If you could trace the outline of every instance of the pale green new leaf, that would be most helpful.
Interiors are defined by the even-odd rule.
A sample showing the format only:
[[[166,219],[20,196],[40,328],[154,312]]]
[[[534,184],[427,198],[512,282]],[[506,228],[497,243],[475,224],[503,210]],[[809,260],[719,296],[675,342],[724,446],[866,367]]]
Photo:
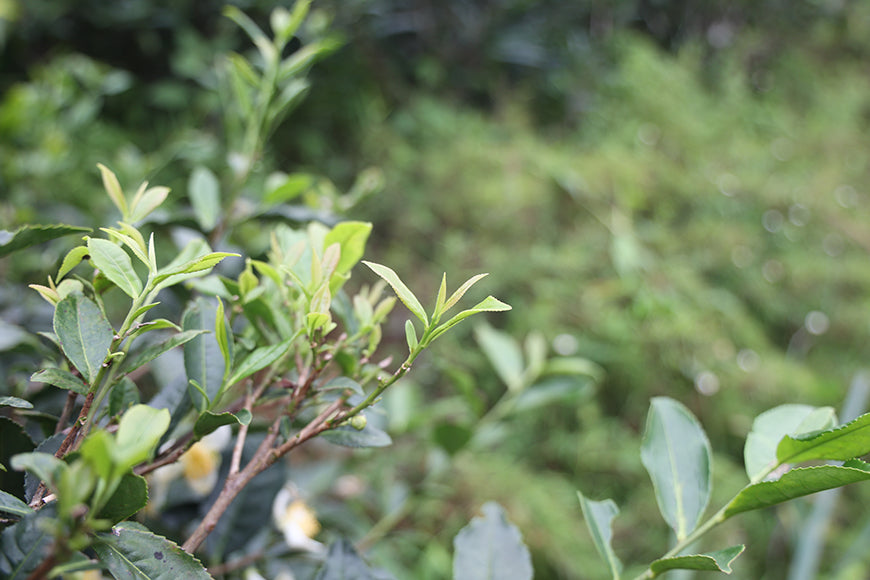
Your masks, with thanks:
[[[121,242],[131,249],[136,256],[147,266],[149,266],[149,261],[144,244],[140,245],[136,239],[120,231],[110,228],[99,228],[111,237]]]
[[[105,189],[112,201],[119,210],[125,222],[128,217],[128,208],[126,199],[116,175],[104,165],[98,163],[97,166],[101,172],[102,181]]]
[[[594,542],[595,547],[607,565],[613,579],[619,580],[623,565],[612,549],[612,522],[619,512],[618,508],[612,500],[593,501],[586,498],[582,493],[578,491],[578,496],[586,523]]]
[[[91,300],[80,294],[71,294],[58,303],[54,315],[54,330],[59,340],[64,353],[67,357],[89,383],[96,377],[104,360],[108,357],[114,334],[113,329],[98,306]]]
[[[415,328],[411,320],[407,319],[405,324],[405,328],[406,340],[409,348],[409,352],[413,352],[417,348],[418,344],[418,340]]]
[[[340,256],[335,272],[339,274],[344,274],[350,271],[360,260],[364,254],[366,243],[372,229],[372,224],[368,222],[347,221],[339,223],[329,231],[324,240],[324,247],[328,247],[334,243],[338,243],[341,249]]]
[[[50,453],[38,452],[32,452],[14,455],[11,459],[10,463],[12,468],[19,471],[28,471],[47,484],[53,491],[57,491],[57,483],[61,478],[64,472],[70,468],[67,464]]]
[[[462,311],[455,315],[446,322],[436,328],[430,337],[430,342],[439,337],[451,328],[463,320],[475,314],[483,312],[498,312],[512,310],[511,306],[491,296],[489,296],[469,310]]]
[[[679,541],[684,539],[696,526],[708,503],[712,482],[712,452],[708,438],[697,420],[685,406],[675,400],[665,397],[657,397],[652,399],[641,449],[641,459],[652,480],[659,508],[664,518],[674,531]]]
[[[870,464],[854,459],[844,463],[842,466],[830,465],[791,469],[777,480],[751,484],[740,491],[728,505],[724,513],[726,518],[744,512],[764,508],[799,497],[861,481],[870,480]]]
[[[410,289],[405,285],[394,271],[388,267],[375,263],[367,261],[362,262],[389,284],[393,289],[399,298],[411,312],[424,323],[424,327],[429,327],[429,321],[425,311],[419,301]]]
[[[659,559],[651,563],[650,569],[656,576],[670,570],[679,569],[720,572],[732,574],[731,563],[744,551],[745,545],[738,545],[728,548],[712,552],[679,556]]]
[[[777,460],[781,463],[795,463],[814,460],[846,460],[870,453],[870,412],[842,426],[808,435],[795,437],[787,436],[782,439],[777,447]]]
[[[450,297],[444,304],[442,312],[445,312],[454,306],[475,283],[489,274],[487,273],[481,273],[472,277],[462,284]]]
[[[94,238],[89,238],[87,243],[92,262],[110,281],[132,298],[136,298],[142,291],[142,283],[134,269],[129,255],[120,247],[110,241]]]
[[[115,444],[112,450],[112,459],[118,470],[123,471],[149,459],[157,444],[168,428],[170,423],[170,412],[166,409],[156,409],[143,404],[132,406],[122,416],[117,430]]]
[[[60,282],[63,277],[82,261],[89,251],[87,246],[76,246],[67,253],[63,260],[56,276],[55,282]]]
[[[132,223],[138,222],[146,217],[165,201],[170,191],[169,187],[159,186],[146,189],[148,183],[143,183],[134,199],[130,212],[129,221]]]

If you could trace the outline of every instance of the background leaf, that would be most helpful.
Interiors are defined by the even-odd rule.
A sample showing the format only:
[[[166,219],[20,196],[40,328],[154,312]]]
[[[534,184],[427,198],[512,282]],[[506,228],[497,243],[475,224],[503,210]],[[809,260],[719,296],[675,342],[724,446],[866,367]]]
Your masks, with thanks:
[[[54,506],[49,505],[37,512],[33,512],[22,517],[20,521],[4,529],[0,535],[0,575],[9,580],[24,580],[28,578],[29,574],[39,566],[47,555],[53,541],[46,523],[50,520],[54,512]]]
[[[355,448],[372,447],[384,447],[392,444],[392,440],[388,434],[369,423],[367,423],[364,429],[358,430],[349,425],[344,425],[328,431],[323,432],[320,437],[329,442],[338,445]]]
[[[203,231],[208,232],[214,229],[219,219],[221,210],[220,189],[219,181],[212,171],[203,166],[197,166],[191,174],[188,184],[188,194],[197,220]]]
[[[111,533],[98,534],[93,548],[110,573],[117,578],[139,578],[153,580],[167,580],[192,579],[211,580],[210,576],[199,561],[181,549],[178,545],[163,537],[137,528],[129,527],[122,523],[115,527]]]
[[[492,365],[499,377],[509,390],[515,392],[521,390],[523,386],[524,364],[522,351],[518,341],[508,334],[494,329],[487,324],[481,324],[474,327],[475,338]]]
[[[30,380],[34,382],[39,382],[49,384],[59,388],[71,391],[82,395],[86,395],[88,391],[88,385],[82,382],[80,378],[69,372],[59,369],[52,368],[39,371],[30,376]]]
[[[330,545],[326,559],[315,580],[375,580],[371,571],[353,547],[351,543],[342,538]]]
[[[88,233],[93,231],[89,228],[80,227],[61,224],[55,225],[26,225],[12,232],[0,229],[0,258],[5,257],[15,251],[67,235]]]
[[[63,352],[90,384],[95,378],[103,362],[107,358],[113,339],[113,330],[100,309],[94,302],[82,295],[75,293],[68,296],[58,303],[54,316],[54,330],[59,339]]]
[[[717,571],[731,574],[731,564],[744,550],[743,544],[722,550],[707,553],[687,555],[660,559],[651,563],[650,570],[656,574],[661,574],[669,570],[680,569],[707,571]]]
[[[220,414],[207,411],[201,414],[197,419],[194,425],[193,432],[195,439],[199,440],[224,425],[249,424],[252,418],[251,412],[246,409],[241,409],[234,414],[229,412],[219,413]]]
[[[487,502],[482,508],[483,516],[474,518],[468,525],[461,529],[454,539],[454,549],[453,580],[530,580],[533,576],[530,554],[522,540],[519,530],[509,522],[502,507],[494,502]]]
[[[577,491],[583,514],[596,548],[608,567],[613,578],[618,579],[622,570],[622,564],[612,548],[612,522],[618,514],[619,510],[615,503],[610,499],[599,501],[588,500],[582,493]]]
[[[710,443],[700,424],[686,407],[674,400],[666,397],[652,398],[641,449],[641,459],[652,480],[659,508],[664,518],[676,533],[678,539],[683,539],[695,528],[707,505],[710,494],[712,475]]]

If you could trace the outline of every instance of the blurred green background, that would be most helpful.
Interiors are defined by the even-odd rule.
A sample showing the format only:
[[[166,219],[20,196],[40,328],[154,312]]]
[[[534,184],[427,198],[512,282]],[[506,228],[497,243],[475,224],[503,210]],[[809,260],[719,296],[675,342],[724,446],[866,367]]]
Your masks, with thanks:
[[[433,293],[445,270],[452,288],[477,271],[491,273],[474,292],[495,295],[515,308],[484,326],[462,328],[423,357],[409,379],[386,398],[384,419],[396,443],[390,449],[347,453],[319,446],[290,464],[307,487],[326,531],[361,543],[371,560],[401,578],[438,579],[449,577],[452,538],[486,500],[500,501],[530,546],[538,579],[606,578],[579,513],[576,488],[595,499],[612,497],[621,507],[613,541],[622,560],[641,566],[667,550],[667,528],[657,514],[652,488],[638,458],[639,441],[650,396],[667,395],[682,401],[701,419],[716,453],[714,507],[745,485],[741,446],[754,416],[776,405],[791,402],[840,407],[851,385],[862,385],[870,327],[868,304],[870,233],[870,4],[856,0],[738,1],[633,0],[564,2],[559,0],[318,0],[307,24],[310,35],[327,28],[341,36],[343,47],[313,68],[308,98],[274,134],[258,172],[315,173],[338,192],[351,189],[360,171],[377,167],[384,189],[341,216],[375,223],[367,258],[393,267],[418,294]],[[185,192],[192,167],[226,165],[215,73],[215,60],[224,50],[250,51],[246,37],[222,16],[219,0],[0,0],[0,229],[54,221],[95,227],[118,218],[101,190],[96,162],[110,166],[128,188],[145,179],[174,189],[162,227],[171,233],[191,214]],[[787,579],[813,499],[737,519],[715,532],[704,549],[746,542],[749,550],[735,564],[736,579]],[[24,284],[43,281],[71,241],[61,240],[0,263],[4,389],[27,379],[33,346],[19,331],[46,320],[36,297],[22,298]],[[824,537],[820,577],[844,579],[869,576],[870,488],[845,489]],[[226,242],[255,255],[263,250],[262,231],[248,223]],[[249,0],[235,3],[264,26],[275,1]],[[404,318],[397,312],[387,333],[388,350],[401,354]],[[314,214],[325,209],[313,197],[300,205]]]

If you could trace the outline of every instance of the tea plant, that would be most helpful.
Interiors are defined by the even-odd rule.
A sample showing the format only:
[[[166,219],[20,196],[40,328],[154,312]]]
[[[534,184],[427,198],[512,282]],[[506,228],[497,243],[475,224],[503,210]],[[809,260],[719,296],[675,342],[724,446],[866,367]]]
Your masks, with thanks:
[[[305,71],[312,62],[335,47],[332,40],[317,41],[282,59],[285,48],[307,15],[309,2],[299,2],[292,11],[276,8],[271,17],[272,39],[241,12],[229,7],[226,13],[252,38],[260,56],[253,61],[231,54],[226,72],[228,172],[223,178],[200,166],[191,173],[189,196],[200,231],[173,253],[149,219],[169,197],[169,188],[143,184],[130,196],[110,168],[99,165],[104,189],[121,218],[115,226],[100,228],[100,236],[76,226],[26,226],[0,236],[0,257],[64,235],[88,232],[81,243],[68,251],[48,283],[31,285],[53,308],[52,331],[41,333],[62,357],[48,357],[26,384],[0,399],[5,418],[0,420],[5,452],[17,449],[0,472],[26,471],[25,479],[6,477],[0,493],[0,573],[11,578],[44,578],[103,568],[115,577],[210,577],[194,554],[199,553],[222,574],[247,567],[268,555],[253,545],[263,538],[252,533],[240,547],[250,549],[240,561],[226,562],[229,529],[246,519],[246,529],[262,530],[261,514],[274,508],[276,522],[285,522],[288,511],[305,514],[287,483],[285,456],[316,437],[351,448],[388,446],[391,438],[369,417],[385,391],[410,371],[416,358],[447,331],[473,314],[511,309],[492,295],[468,309],[449,314],[483,274],[474,276],[449,294],[445,275],[428,310],[392,269],[372,262],[362,262],[381,280],[351,295],[343,288],[363,256],[372,224],[345,220],[330,226],[316,220],[295,228],[283,223],[267,230],[268,248],[263,257],[248,257],[234,268],[224,263],[242,260],[239,252],[213,251],[259,215],[240,199],[259,186],[266,190],[258,203],[275,208],[304,193],[335,209],[346,208],[377,186],[369,177],[344,197],[328,189],[311,192],[311,183],[287,175],[269,187],[257,178],[267,137],[306,91]],[[181,465],[199,510],[178,543],[155,532],[171,526],[163,517],[176,492],[170,487],[176,465]],[[383,325],[397,298],[382,296],[388,285],[415,318],[404,325],[408,354],[401,364],[377,356]],[[332,545],[319,575],[327,578],[337,566],[368,570],[346,541]],[[285,550],[320,550],[296,519],[284,526]],[[213,438],[231,431],[228,459],[219,476]],[[60,414],[43,411],[38,402],[53,388],[66,394]],[[184,380],[169,380],[157,372],[165,359],[179,360]],[[189,296],[182,313],[167,306],[185,295]],[[257,477],[274,465],[272,479]],[[204,547],[213,532],[219,539]]]
[[[839,426],[834,410],[828,407],[817,408],[795,404],[783,405],[758,415],[748,435],[744,451],[745,467],[750,482],[712,516],[702,522],[712,488],[712,453],[709,441],[698,421],[684,405],[666,396],[652,399],[641,449],[641,459],[651,478],[660,512],[676,537],[675,545],[638,576],[637,580],[654,578],[670,570],[683,569],[731,573],[731,563],[744,551],[744,544],[697,554],[695,544],[711,529],[738,514],[768,507],[802,496],[870,479],[870,465],[859,458],[870,452],[870,412]],[[612,523],[619,511],[613,500],[593,501],[578,491],[583,513],[596,547],[614,579],[620,578],[623,566],[612,546]],[[809,462],[815,465],[794,467]]]

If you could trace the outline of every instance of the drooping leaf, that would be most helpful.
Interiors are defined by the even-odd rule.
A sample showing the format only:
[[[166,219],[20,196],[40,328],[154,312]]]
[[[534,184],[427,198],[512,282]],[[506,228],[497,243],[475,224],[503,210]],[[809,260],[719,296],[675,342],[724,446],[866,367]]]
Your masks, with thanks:
[[[375,580],[373,573],[356,551],[351,543],[342,538],[330,545],[325,562],[314,580]]]
[[[322,433],[320,437],[331,443],[342,446],[355,448],[374,447],[384,447],[392,444],[392,440],[387,433],[368,423],[364,427],[361,431],[349,425],[344,425]]]
[[[119,485],[108,501],[102,508],[97,517],[115,524],[132,516],[145,507],[148,501],[148,487],[144,477],[131,473],[127,473],[122,478]]]
[[[196,409],[205,409],[217,396],[221,390],[226,368],[215,334],[216,308],[216,301],[201,297],[189,304],[182,318],[182,326],[185,331],[192,330],[204,330],[209,332],[195,337],[186,344],[184,350],[184,364],[189,381],[194,381],[199,384],[208,396],[208,401],[203,401],[200,392],[191,389],[191,398]]]
[[[29,514],[32,510],[25,502],[13,495],[2,490],[0,490],[0,512],[21,516]]]
[[[367,261],[362,262],[390,285],[396,293],[398,297],[412,313],[423,322],[426,328],[429,324],[428,318],[424,309],[417,298],[392,269],[388,267],[375,263]]]
[[[760,482],[746,487],[726,506],[725,518],[747,511],[759,509],[787,501],[795,498],[861,481],[870,480],[870,464],[855,459],[845,462],[842,466],[830,465],[791,469],[777,480]]]
[[[63,277],[83,260],[88,254],[88,250],[87,246],[76,246],[68,252],[64,258],[56,276],[55,282],[60,282]]]
[[[116,444],[112,450],[114,463],[121,471],[132,467],[150,458],[160,439],[169,427],[170,419],[170,413],[165,409],[155,409],[146,405],[139,404],[132,407],[124,413],[120,421],[116,435]]]
[[[277,344],[260,347],[255,350],[249,355],[245,359],[233,373],[227,382],[229,385],[233,385],[260,370],[261,370],[274,363],[286,353],[294,341],[294,336]]]
[[[71,234],[80,234],[92,232],[90,228],[79,227],[62,224],[54,225],[26,225],[12,232],[0,229],[0,259],[15,251]]]
[[[700,554],[685,555],[659,559],[651,563],[650,570],[657,575],[669,570],[680,569],[720,572],[732,574],[731,564],[744,550],[744,545],[738,545],[726,549]]]
[[[695,528],[708,503],[712,481],[712,452],[708,438],[697,420],[685,406],[675,400],[665,397],[652,398],[641,449],[641,459],[652,480],[659,508],[665,520],[675,532],[678,539],[682,540]]]
[[[203,231],[208,232],[216,227],[221,211],[220,188],[218,179],[211,170],[203,166],[197,166],[191,174],[188,184],[188,195],[197,220]]]
[[[62,472],[69,468],[67,464],[53,455],[48,453],[40,452],[34,452],[19,454],[12,457],[11,464],[12,468],[18,470],[25,470],[34,475],[40,480],[44,482],[51,488],[56,490],[55,484],[61,478]]]
[[[845,460],[863,456],[870,453],[870,413],[866,413],[845,425],[815,433],[797,437],[785,436],[777,447],[777,460],[781,463],[795,463],[816,460]]]
[[[487,502],[482,508],[483,516],[475,518],[457,534],[454,540],[453,580],[531,580],[533,573],[530,555],[517,528],[509,522],[502,507],[494,502]]]
[[[93,548],[112,575],[117,578],[123,578],[157,580],[167,580],[192,579],[211,580],[210,576],[199,561],[166,538],[134,527],[124,522],[114,527],[111,533],[98,534]]]
[[[17,397],[11,396],[0,396],[0,406],[6,406],[16,408],[29,409],[33,409],[33,404],[26,400]]]
[[[134,300],[143,291],[142,283],[134,269],[129,255],[119,246],[107,240],[95,238],[89,238],[87,244],[92,262],[102,273],[109,280]]]
[[[53,542],[49,527],[45,525],[53,515],[54,506],[48,505],[40,510],[24,515],[19,522],[4,529],[0,535],[0,576],[8,580],[26,580],[29,576],[47,557]]]
[[[593,501],[586,498],[582,493],[577,491],[586,524],[592,536],[596,549],[607,565],[612,577],[618,580],[622,571],[623,565],[612,549],[612,523],[619,512],[618,508],[612,500]]]
[[[51,368],[39,371],[33,374],[30,378],[31,381],[49,384],[59,388],[67,390],[83,395],[87,395],[88,389],[88,385],[82,382],[80,378],[69,372],[59,369]]]
[[[524,362],[522,351],[518,342],[508,334],[497,330],[486,324],[482,324],[474,327],[475,338],[498,376],[511,392],[517,392],[523,389]]]
[[[208,411],[201,414],[196,421],[193,430],[194,438],[198,440],[213,432],[220,427],[226,425],[248,425],[253,417],[248,409],[242,409],[234,413],[225,412],[223,413],[215,413]]]
[[[199,329],[193,330],[186,330],[170,336],[139,351],[134,352],[125,359],[123,366],[123,372],[128,373],[155,359],[164,353],[172,349],[182,345],[207,332],[207,330]]]
[[[801,432],[800,428],[804,421],[811,417],[816,409],[808,405],[789,404],[779,406],[769,410],[757,416],[747,437],[744,449],[744,458],[747,475],[752,480],[777,463],[776,450],[778,443],[787,435],[795,435]],[[826,428],[833,425],[826,425],[819,428]],[[833,409],[827,408],[832,414]]]
[[[54,316],[54,330],[59,339],[65,355],[81,373],[89,383],[95,378],[108,354],[113,338],[113,330],[100,309],[94,302],[80,294],[71,294],[58,303]]]

